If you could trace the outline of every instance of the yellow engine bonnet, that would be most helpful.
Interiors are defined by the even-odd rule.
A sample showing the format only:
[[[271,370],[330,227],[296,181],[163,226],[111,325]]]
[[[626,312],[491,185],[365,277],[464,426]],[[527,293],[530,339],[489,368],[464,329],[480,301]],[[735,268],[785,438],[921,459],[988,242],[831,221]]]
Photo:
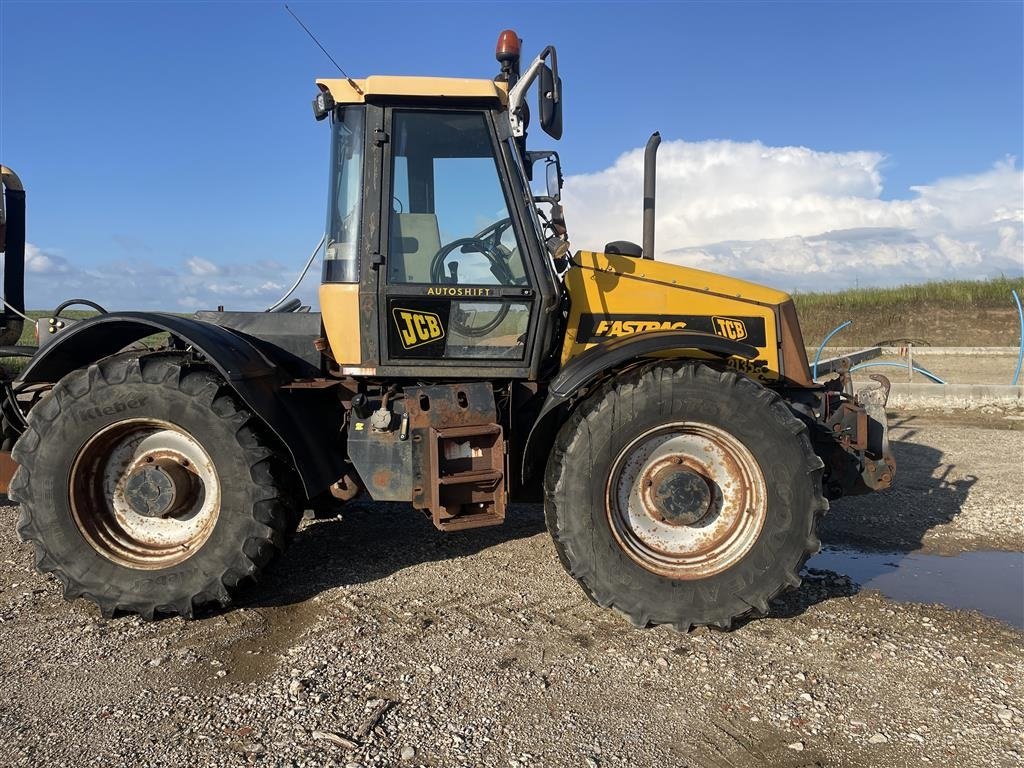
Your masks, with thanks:
[[[682,329],[711,333],[755,346],[758,351],[757,359],[728,358],[727,365],[763,382],[780,379],[781,363],[780,308],[792,300],[787,293],[734,278],[667,263],[624,256],[581,251],[577,253],[565,278],[571,306],[562,354],[562,364],[603,340],[655,330]],[[706,357],[696,350],[675,350],[665,354],[674,356],[682,352],[694,357]],[[800,356],[806,358],[801,347]]]

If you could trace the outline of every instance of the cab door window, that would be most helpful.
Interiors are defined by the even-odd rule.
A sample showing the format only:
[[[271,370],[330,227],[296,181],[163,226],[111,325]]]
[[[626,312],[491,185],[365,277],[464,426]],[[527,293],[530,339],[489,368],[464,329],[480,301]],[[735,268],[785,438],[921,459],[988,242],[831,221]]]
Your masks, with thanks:
[[[392,123],[392,181],[388,255],[388,282],[392,284],[476,285],[518,286],[527,284],[526,269],[499,174],[493,141],[484,116],[481,112],[423,112],[395,110]]]

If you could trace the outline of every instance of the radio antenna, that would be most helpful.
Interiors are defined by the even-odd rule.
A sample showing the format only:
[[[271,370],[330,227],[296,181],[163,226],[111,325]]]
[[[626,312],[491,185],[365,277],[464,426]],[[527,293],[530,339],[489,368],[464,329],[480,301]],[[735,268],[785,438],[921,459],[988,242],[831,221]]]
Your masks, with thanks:
[[[360,96],[365,94],[357,84],[342,68],[308,28],[290,8],[286,3],[284,7],[306,33],[341,73]]]

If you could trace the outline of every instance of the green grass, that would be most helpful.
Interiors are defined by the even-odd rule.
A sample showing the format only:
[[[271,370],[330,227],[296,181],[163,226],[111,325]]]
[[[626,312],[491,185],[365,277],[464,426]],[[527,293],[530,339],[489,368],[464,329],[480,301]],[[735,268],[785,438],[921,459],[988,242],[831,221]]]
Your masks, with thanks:
[[[866,288],[827,293],[794,294],[805,342],[810,346],[816,346],[830,330],[849,319],[854,323],[835,336],[831,344],[837,346],[864,346],[892,340],[911,339],[914,343],[936,346],[1016,346],[1019,342],[1019,323],[1011,292],[1014,288],[1024,301],[1024,278],[1001,278],[982,281],[943,281],[887,288]]]
[[[1024,296],[1024,278],[1010,278],[1002,277],[985,281],[974,281],[966,280],[933,282],[888,288],[862,288],[830,293],[806,293],[794,295],[794,301],[800,311],[885,309],[899,306],[908,307],[925,304],[931,306],[955,309],[998,308],[1012,307],[1011,289],[1016,289],[1019,295]]]

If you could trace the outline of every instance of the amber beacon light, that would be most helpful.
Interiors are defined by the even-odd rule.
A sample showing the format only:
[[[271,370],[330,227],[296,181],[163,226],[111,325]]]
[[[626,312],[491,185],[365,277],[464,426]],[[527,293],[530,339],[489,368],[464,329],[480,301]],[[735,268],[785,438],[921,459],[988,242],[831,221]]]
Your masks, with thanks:
[[[505,29],[499,35],[496,47],[496,57],[497,61],[504,64],[512,62],[520,57],[521,41],[516,32],[510,29]]]

